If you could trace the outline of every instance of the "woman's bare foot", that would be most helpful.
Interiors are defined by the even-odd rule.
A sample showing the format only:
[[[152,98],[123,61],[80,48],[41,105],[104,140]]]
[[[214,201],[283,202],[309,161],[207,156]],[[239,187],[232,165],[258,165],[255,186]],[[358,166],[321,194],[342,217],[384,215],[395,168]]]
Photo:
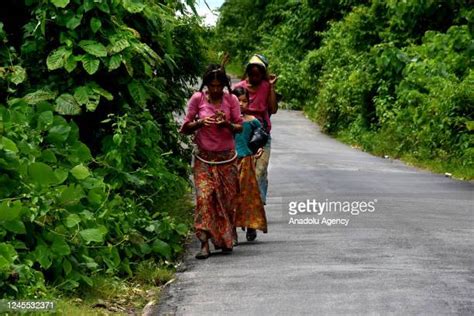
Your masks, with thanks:
[[[197,259],[207,259],[210,255],[209,245],[208,241],[203,242],[202,240],[201,242],[201,248],[200,252],[197,253],[195,257]]]

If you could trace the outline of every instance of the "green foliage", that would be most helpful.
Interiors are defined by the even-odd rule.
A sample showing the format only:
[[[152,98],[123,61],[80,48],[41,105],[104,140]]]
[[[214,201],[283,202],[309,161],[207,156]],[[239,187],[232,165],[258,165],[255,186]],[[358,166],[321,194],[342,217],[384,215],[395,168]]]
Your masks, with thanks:
[[[308,102],[306,108],[328,132],[349,134],[353,142],[362,143],[367,150],[379,151],[366,141],[369,135],[379,135],[389,146],[385,146],[385,153],[398,157],[409,155],[420,160],[452,161],[459,168],[473,166],[472,149],[474,142],[472,131],[468,129],[469,122],[473,120],[474,104],[472,73],[472,38],[467,25],[454,25],[445,31],[447,24],[431,20],[436,11],[432,6],[411,2],[407,3],[418,19],[428,19],[427,23],[415,28],[412,21],[407,23],[401,22],[393,3],[384,5],[375,2],[370,6],[357,7],[342,20],[334,23],[323,35],[322,47],[312,52],[311,67],[318,70],[314,78],[318,83],[313,100]],[[446,21],[463,20],[453,14],[463,7],[453,10],[452,4],[443,8]],[[420,31],[420,27],[438,27],[439,30]],[[392,17],[384,22],[381,18],[388,16]],[[403,4],[399,4],[402,11],[407,9]],[[446,16],[451,11],[451,17]]]
[[[269,57],[271,69],[279,75],[277,91],[283,94],[284,100],[291,108],[303,109],[321,125],[324,131],[341,136],[345,140],[356,143],[373,152],[423,161],[439,161],[438,165],[443,165],[462,170],[474,169],[473,149],[474,145],[474,111],[473,52],[474,10],[464,1],[379,1],[280,1],[276,0],[251,2],[232,0],[223,4],[215,35],[223,44],[217,48],[229,51],[233,57],[244,61],[249,53],[260,52]]]
[[[188,93],[186,83],[193,81],[203,68],[202,31],[198,19],[188,14],[180,1],[137,0],[131,1],[53,0],[49,1],[29,0],[19,3],[12,0],[3,5],[15,5],[21,9],[16,20],[6,19],[5,26],[0,22],[0,40],[7,45],[0,46],[0,293],[3,298],[46,297],[46,283],[64,291],[93,286],[95,275],[130,276],[141,261],[152,258],[158,261],[171,260],[182,251],[182,242],[189,229],[189,208],[182,212],[182,203],[189,191],[188,169],[173,113],[182,109],[183,102]],[[6,29],[15,31],[7,34]]]

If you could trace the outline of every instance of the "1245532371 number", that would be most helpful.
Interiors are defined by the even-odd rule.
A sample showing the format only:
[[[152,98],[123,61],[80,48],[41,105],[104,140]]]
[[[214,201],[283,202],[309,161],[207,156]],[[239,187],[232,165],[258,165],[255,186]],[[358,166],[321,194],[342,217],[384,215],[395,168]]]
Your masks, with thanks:
[[[55,311],[56,304],[52,301],[42,300],[0,300],[0,312],[10,312],[15,311],[19,312],[26,311]]]

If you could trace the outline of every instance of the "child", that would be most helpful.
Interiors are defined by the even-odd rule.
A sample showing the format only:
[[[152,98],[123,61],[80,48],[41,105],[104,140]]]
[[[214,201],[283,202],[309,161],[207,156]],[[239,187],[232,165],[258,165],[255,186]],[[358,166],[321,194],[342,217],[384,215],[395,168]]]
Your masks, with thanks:
[[[235,141],[238,158],[238,165],[240,185],[241,190],[239,202],[236,210],[235,227],[247,228],[246,238],[249,242],[255,240],[257,236],[257,229],[267,233],[267,224],[264,207],[261,198],[256,176],[255,167],[255,162],[253,154],[248,146],[253,130],[260,127],[261,125],[258,119],[251,115],[245,114],[245,112],[248,107],[248,91],[244,88],[240,87],[233,90],[232,93],[238,97],[241,109],[241,113],[243,113],[243,129],[241,133],[235,134]],[[255,156],[257,160],[262,154],[262,148],[261,147]]]

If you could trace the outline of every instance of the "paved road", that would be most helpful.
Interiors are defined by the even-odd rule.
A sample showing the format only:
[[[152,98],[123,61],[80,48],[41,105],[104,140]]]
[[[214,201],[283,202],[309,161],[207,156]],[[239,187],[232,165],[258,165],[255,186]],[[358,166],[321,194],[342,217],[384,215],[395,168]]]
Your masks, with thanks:
[[[205,261],[198,261],[192,258],[198,247],[196,242],[192,245],[186,263],[186,271],[177,274],[178,281],[171,286],[159,309],[161,315],[309,315],[358,314],[443,315],[447,314],[474,315],[474,184],[454,180],[406,166],[398,161],[375,157],[343,144],[323,134],[299,112],[281,111],[272,119],[274,123],[270,175],[269,201],[266,207],[269,224],[269,234],[259,234],[257,242],[251,243],[244,242],[230,255],[215,254]],[[303,213],[293,216],[289,214],[289,201],[304,202],[308,199],[323,202],[372,202],[375,210],[354,215],[347,212]],[[319,219],[319,224],[288,224],[291,219]],[[327,226],[327,218],[340,220],[335,225]],[[244,233],[240,231],[240,241],[245,239]]]

